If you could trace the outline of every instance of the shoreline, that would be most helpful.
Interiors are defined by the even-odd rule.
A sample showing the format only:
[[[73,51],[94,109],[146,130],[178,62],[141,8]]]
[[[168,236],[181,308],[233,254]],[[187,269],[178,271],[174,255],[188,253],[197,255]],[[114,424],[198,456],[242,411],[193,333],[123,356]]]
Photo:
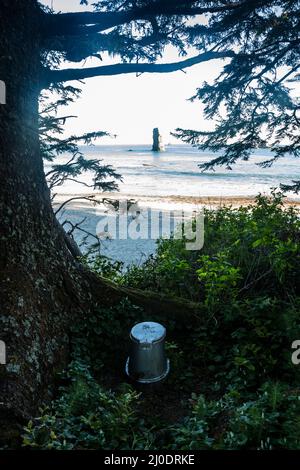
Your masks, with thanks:
[[[199,211],[204,207],[213,210],[223,206],[236,208],[242,206],[247,206],[254,203],[255,198],[250,196],[231,196],[219,197],[221,196],[207,197],[183,196],[171,195],[166,197],[158,196],[150,196],[119,193],[114,192],[112,193],[99,193],[95,194],[95,202],[102,200],[104,198],[117,199],[125,201],[134,200],[142,210],[151,209],[154,213],[163,215],[175,211],[185,211],[186,216],[192,215],[193,211]],[[101,240],[101,253],[114,261],[119,261],[123,262],[125,268],[133,264],[138,266],[145,261],[149,256],[154,254],[157,246],[156,243],[157,237],[138,238],[133,238],[119,239],[121,238]],[[69,220],[74,224],[82,222],[82,228],[93,235],[97,234],[97,227],[102,218],[108,215],[109,208],[102,204],[94,204],[93,202],[82,199],[76,199],[65,206],[63,210],[59,213],[59,219],[64,220]],[[73,197],[87,197],[89,194],[80,194],[59,194],[53,206],[56,210],[63,202]],[[296,201],[288,198],[285,202],[285,208],[293,206],[300,209],[300,200]],[[75,232],[75,239],[79,245],[85,235],[79,232]],[[86,241],[89,245],[96,241],[92,238],[88,237]],[[85,254],[88,245],[83,245],[82,250]],[[148,222],[148,233],[151,226],[151,217]]]
[[[182,209],[193,210],[204,207],[214,209],[225,206],[230,206],[236,208],[242,206],[246,206],[254,204],[255,200],[255,196],[246,196],[242,195],[238,196],[201,196],[157,195],[128,194],[119,192],[113,192],[109,193],[90,193],[92,194],[82,193],[67,194],[62,193],[57,195],[53,205],[57,206],[70,199],[75,197],[77,198],[82,196],[82,199],[76,199],[67,204],[68,209],[81,209],[94,207],[94,203],[86,200],[83,197],[94,196],[95,203],[102,200],[103,198],[122,201],[131,200],[138,203],[142,207],[147,207],[155,209],[168,210]],[[289,207],[294,206],[300,209],[300,198],[286,197],[284,202],[284,206]]]

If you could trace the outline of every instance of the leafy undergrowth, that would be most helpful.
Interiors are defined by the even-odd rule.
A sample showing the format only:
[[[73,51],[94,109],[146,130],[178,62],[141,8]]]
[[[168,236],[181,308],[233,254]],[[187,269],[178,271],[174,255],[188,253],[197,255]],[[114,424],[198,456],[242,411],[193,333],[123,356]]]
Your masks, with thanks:
[[[113,308],[100,310],[97,315],[83,319],[73,329],[73,362],[61,378],[62,384],[58,397],[51,406],[42,410],[39,418],[29,423],[24,430],[23,445],[34,448],[53,449],[253,449],[300,448],[300,409],[299,368],[291,363],[291,343],[300,337],[299,253],[299,215],[294,208],[284,209],[282,194],[274,192],[270,199],[259,195],[254,206],[236,209],[222,208],[216,211],[205,211],[205,245],[201,251],[186,251],[182,240],[163,240],[159,242],[157,255],[151,258],[141,267],[133,267],[124,273],[118,265],[99,257],[93,264],[93,269],[124,285],[129,285],[190,299],[201,303],[202,319],[192,324],[187,317],[185,324],[169,321],[167,351],[171,363],[171,372],[165,382],[156,387],[136,389],[125,381],[124,366],[128,352],[126,339],[133,324],[146,318],[144,312],[126,301]]]

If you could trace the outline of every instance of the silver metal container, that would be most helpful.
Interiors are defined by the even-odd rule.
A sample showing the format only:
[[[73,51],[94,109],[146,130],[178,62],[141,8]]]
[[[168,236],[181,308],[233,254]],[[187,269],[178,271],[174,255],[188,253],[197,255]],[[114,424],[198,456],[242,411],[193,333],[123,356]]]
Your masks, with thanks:
[[[131,351],[126,363],[126,374],[132,379],[140,383],[152,383],[160,381],[166,377],[169,372],[170,365],[165,353],[165,343],[166,331],[165,327],[158,323],[152,322],[143,322],[135,325],[132,329],[130,334],[131,344]]]

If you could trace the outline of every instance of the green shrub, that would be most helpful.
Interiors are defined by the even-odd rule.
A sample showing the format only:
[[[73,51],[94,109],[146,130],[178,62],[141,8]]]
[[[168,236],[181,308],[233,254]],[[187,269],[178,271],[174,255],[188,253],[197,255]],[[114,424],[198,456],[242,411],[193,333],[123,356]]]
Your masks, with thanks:
[[[191,416],[187,417],[183,423],[175,427],[172,434],[173,441],[169,448],[180,450],[207,449],[255,449],[260,450],[283,449],[299,449],[300,445],[300,389],[294,391],[284,384],[267,382],[250,398],[244,401],[242,396],[235,392],[228,393],[218,400],[208,401],[201,395],[192,399],[192,411]]]
[[[71,333],[73,354],[73,358],[83,360],[91,366],[93,371],[101,370],[104,362],[106,364],[106,368],[110,367],[114,368],[119,366],[120,360],[124,361],[126,356],[128,343],[127,339],[131,328],[134,324],[140,321],[143,313],[142,309],[134,305],[126,299],[112,307],[98,309],[93,314],[89,314],[82,316],[80,321],[72,325]]]
[[[105,390],[95,381],[86,365],[79,362],[74,362],[70,365],[66,378],[70,380],[71,384],[62,388],[60,398],[49,408],[42,409],[42,415],[34,421],[30,421],[24,430],[23,443],[25,447],[62,450],[81,449],[130,449],[147,448],[151,443],[151,433],[144,429],[142,422],[138,420],[135,410],[138,402],[139,395],[128,386],[126,390],[115,392]]]

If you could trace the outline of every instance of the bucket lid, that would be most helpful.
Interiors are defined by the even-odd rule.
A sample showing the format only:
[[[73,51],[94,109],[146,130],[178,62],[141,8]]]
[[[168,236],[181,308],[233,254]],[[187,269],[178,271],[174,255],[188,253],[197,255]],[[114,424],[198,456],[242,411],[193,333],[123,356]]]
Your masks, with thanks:
[[[136,341],[143,344],[146,343],[150,344],[160,340],[164,338],[166,334],[166,330],[164,326],[155,322],[151,322],[142,322],[137,324],[132,328],[131,333],[131,338]]]

